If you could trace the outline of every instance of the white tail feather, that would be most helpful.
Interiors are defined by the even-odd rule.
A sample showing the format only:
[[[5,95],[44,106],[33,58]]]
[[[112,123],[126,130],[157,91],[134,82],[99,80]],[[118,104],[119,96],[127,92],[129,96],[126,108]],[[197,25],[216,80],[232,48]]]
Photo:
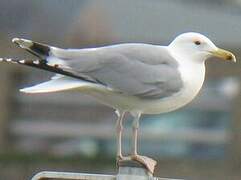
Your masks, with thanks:
[[[28,93],[41,93],[56,92],[66,90],[68,90],[81,87],[82,86],[86,86],[87,84],[86,82],[79,80],[71,78],[65,77],[61,77],[63,78],[53,79],[52,80],[39,84],[38,84],[34,86],[21,89],[20,90],[21,92]]]

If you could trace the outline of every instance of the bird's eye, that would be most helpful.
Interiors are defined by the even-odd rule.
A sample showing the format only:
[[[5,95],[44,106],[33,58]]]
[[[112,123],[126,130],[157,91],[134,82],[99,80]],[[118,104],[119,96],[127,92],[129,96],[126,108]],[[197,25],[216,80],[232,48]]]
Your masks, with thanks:
[[[200,45],[202,43],[198,40],[197,40],[193,42],[197,45]]]

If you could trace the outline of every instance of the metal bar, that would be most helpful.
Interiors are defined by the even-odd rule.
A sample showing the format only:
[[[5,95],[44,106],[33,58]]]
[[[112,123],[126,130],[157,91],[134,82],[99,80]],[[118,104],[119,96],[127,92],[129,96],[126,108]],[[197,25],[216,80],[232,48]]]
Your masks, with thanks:
[[[142,175],[124,174],[111,175],[97,174],[78,173],[64,172],[45,171],[44,171],[36,174],[31,180],[73,180],[133,180],[131,179],[136,180],[182,180],[180,179],[161,178],[155,177]],[[128,167],[131,169],[132,169],[132,167]]]
[[[62,172],[47,171],[44,171],[36,174],[32,179],[33,180],[56,179],[76,180],[116,180],[116,176],[112,175],[93,174],[82,173],[78,173]]]

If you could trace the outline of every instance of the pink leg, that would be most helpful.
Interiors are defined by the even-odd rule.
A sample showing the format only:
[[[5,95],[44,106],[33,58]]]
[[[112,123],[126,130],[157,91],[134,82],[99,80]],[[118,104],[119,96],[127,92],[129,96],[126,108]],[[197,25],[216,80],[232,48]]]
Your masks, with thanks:
[[[118,118],[116,125],[117,135],[117,157],[119,160],[123,158],[122,151],[122,146],[121,148],[122,142],[122,135],[123,127],[122,123],[124,118],[125,112],[120,111],[116,111]]]
[[[138,155],[137,151],[138,143],[138,133],[139,125],[139,121],[141,114],[139,113],[137,114],[135,114],[132,126],[133,132],[132,139],[133,143],[132,148],[132,156]]]

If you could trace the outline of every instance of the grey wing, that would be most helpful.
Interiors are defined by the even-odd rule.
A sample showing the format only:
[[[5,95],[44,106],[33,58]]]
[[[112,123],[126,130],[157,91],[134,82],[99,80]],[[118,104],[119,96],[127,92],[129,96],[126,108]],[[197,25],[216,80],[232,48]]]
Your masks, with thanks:
[[[143,44],[122,44],[94,49],[70,50],[64,50],[67,52],[61,52],[59,58],[64,59],[70,71],[76,75],[85,77],[97,83],[100,83],[122,93],[148,99],[155,98],[160,98],[167,97],[179,91],[183,86],[180,74],[178,70],[178,65],[176,61],[169,53],[165,47]]]

